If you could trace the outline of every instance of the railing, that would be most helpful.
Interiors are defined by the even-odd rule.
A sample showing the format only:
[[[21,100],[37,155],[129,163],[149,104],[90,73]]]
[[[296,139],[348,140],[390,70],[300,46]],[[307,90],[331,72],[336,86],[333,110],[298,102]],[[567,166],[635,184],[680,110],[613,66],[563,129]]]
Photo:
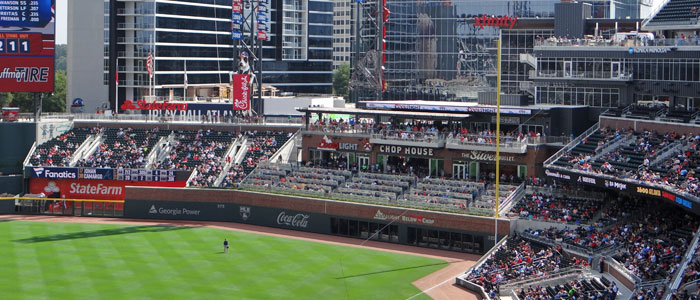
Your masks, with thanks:
[[[698,42],[694,38],[678,39],[638,39],[613,40],[603,39],[573,39],[567,40],[551,39],[535,41],[535,47],[569,47],[573,46],[580,47],[664,47],[687,46],[698,46]]]
[[[388,140],[413,142],[434,143],[444,140],[445,136],[436,132],[425,132],[403,131],[393,131],[383,130],[371,135],[372,139]]]
[[[626,268],[614,259],[609,259],[604,261],[607,263],[609,267],[610,267],[614,269],[620,274],[630,281],[631,282],[635,284],[635,286],[639,286],[637,285],[642,282],[641,278],[633,274]]]
[[[527,137],[527,144],[529,145],[552,144],[561,144],[565,145],[571,142],[571,137],[567,136],[542,136],[538,137]]]
[[[242,147],[241,142],[247,137],[239,137],[241,138],[236,138],[227,151],[223,157],[225,161],[227,157],[232,157],[232,159],[226,163],[226,164],[215,181],[212,186],[219,187],[227,175],[231,167],[235,161],[235,157],[236,153],[235,152],[237,147]]]
[[[698,248],[698,243],[700,236],[700,227],[695,233],[694,237],[691,243],[691,247],[688,249],[684,258],[671,281],[665,295],[664,300],[670,300],[672,295],[671,291],[678,289],[683,279],[683,276],[688,265],[692,259],[693,259]]]
[[[631,81],[633,77],[632,73],[626,72],[616,72],[612,73],[608,71],[602,71],[596,72],[590,71],[566,71],[568,72],[560,71],[554,71],[548,72],[544,71],[540,71],[536,73],[531,73],[532,77],[543,78],[561,78],[584,79],[591,79],[614,80],[618,80]]]
[[[345,123],[341,124],[331,125],[309,124],[305,131],[316,132],[340,133],[357,134],[371,134],[375,132],[371,125],[365,124],[356,124],[352,125]]]
[[[499,213],[500,216],[504,215],[512,208],[513,204],[517,203],[522,197],[524,193],[525,189],[525,182],[522,182],[515,191],[508,196],[503,203],[499,204],[501,205]]]
[[[166,120],[163,116],[148,114],[120,114],[115,116],[107,114],[85,113],[42,113],[42,118],[49,119],[74,120],[79,120],[83,121],[90,120],[101,120],[106,122],[125,121],[131,121],[182,122],[202,122],[202,119],[190,119],[186,116],[178,114],[174,116],[169,116]],[[230,124],[238,124],[242,125],[249,124],[256,124],[265,125],[278,124],[301,125],[302,119],[283,117],[265,117],[245,118],[234,116],[230,118],[222,117],[210,119],[207,123]],[[206,115],[200,115],[199,117],[206,117]]]
[[[486,253],[464,273],[459,275],[455,278],[456,284],[464,287],[476,292],[480,292],[483,299],[488,300],[492,300],[482,287],[474,283],[467,280],[466,279],[468,275],[473,270],[482,266],[486,260],[494,254],[500,248],[506,243],[509,237],[506,235],[499,241]]]
[[[577,137],[564,147],[557,152],[543,163],[544,166],[550,166],[553,162],[557,160],[566,153],[576,146],[585,138],[586,138],[599,129],[600,122],[598,122],[592,126],[579,136]]]
[[[35,141],[29,151],[23,162],[22,166],[28,166],[31,159],[31,158],[36,150],[37,145],[36,141]]]
[[[495,139],[496,141],[496,136],[468,135],[459,134],[453,137],[451,134],[447,137],[447,144],[467,146],[482,147],[495,148],[496,146]],[[507,137],[502,136],[500,139],[500,146],[502,151],[512,152],[513,151],[523,153],[527,151],[527,142],[516,137],[511,136]]]
[[[663,2],[655,8],[653,12],[646,18],[641,22],[641,27],[644,28],[658,13],[659,12],[663,9],[670,0],[663,0]]]
[[[552,240],[540,237],[523,231],[520,235],[522,237],[529,240],[534,241],[554,247],[561,245],[565,249],[573,252],[577,252],[580,254],[588,255],[593,253],[593,251],[584,247],[563,243],[559,244]]]
[[[513,289],[524,287],[524,286],[545,280],[552,280],[558,278],[582,273],[583,269],[579,267],[567,267],[560,270],[556,272],[550,273],[543,277],[529,278],[517,281],[508,282],[508,283],[500,286],[500,291],[515,290]]]
[[[299,131],[296,131],[293,136],[288,139],[282,146],[278,148],[277,152],[276,152],[271,156],[269,160],[270,162],[274,162],[278,161],[278,160],[281,155],[283,151],[291,151],[287,149],[295,146],[295,140],[299,134]]]

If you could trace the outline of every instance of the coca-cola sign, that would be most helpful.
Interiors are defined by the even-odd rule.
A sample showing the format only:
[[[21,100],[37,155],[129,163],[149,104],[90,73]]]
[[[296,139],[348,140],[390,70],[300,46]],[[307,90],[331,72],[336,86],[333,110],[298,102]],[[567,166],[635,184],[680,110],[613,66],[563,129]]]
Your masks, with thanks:
[[[277,225],[283,225],[292,227],[303,228],[307,228],[308,224],[308,221],[310,217],[308,214],[288,214],[283,211],[278,214],[277,219]]]

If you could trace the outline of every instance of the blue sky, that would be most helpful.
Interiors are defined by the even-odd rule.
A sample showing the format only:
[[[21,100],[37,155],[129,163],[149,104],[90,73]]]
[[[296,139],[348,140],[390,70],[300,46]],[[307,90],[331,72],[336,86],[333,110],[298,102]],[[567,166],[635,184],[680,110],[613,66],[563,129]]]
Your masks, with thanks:
[[[56,44],[67,44],[67,0],[57,0],[56,5],[56,12],[57,16],[56,23]]]

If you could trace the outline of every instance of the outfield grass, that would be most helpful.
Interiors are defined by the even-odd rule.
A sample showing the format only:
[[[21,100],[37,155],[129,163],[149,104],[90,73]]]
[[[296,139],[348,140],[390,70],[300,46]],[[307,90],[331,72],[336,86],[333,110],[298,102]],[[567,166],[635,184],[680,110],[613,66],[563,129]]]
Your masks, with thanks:
[[[4,221],[0,225],[0,299],[314,299],[405,299],[420,291],[410,283],[447,265],[442,260],[247,233],[205,228],[193,228],[162,226],[139,226]],[[229,254],[222,253],[224,237],[232,242]],[[417,299],[429,299],[423,295]]]

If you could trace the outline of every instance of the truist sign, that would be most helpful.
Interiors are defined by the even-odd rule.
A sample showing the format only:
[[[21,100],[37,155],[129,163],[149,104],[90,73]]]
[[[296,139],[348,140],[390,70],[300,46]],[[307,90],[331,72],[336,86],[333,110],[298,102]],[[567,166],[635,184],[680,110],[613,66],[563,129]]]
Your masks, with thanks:
[[[506,27],[512,29],[516,23],[518,18],[516,17],[511,17],[507,15],[501,16],[490,16],[486,14],[480,17],[475,17],[475,25],[482,29],[486,26],[491,27]]]
[[[293,215],[291,214],[287,214],[284,210],[278,214],[277,219],[277,225],[283,225],[292,227],[303,228],[307,228],[310,215],[306,214],[301,214],[301,213]]]

